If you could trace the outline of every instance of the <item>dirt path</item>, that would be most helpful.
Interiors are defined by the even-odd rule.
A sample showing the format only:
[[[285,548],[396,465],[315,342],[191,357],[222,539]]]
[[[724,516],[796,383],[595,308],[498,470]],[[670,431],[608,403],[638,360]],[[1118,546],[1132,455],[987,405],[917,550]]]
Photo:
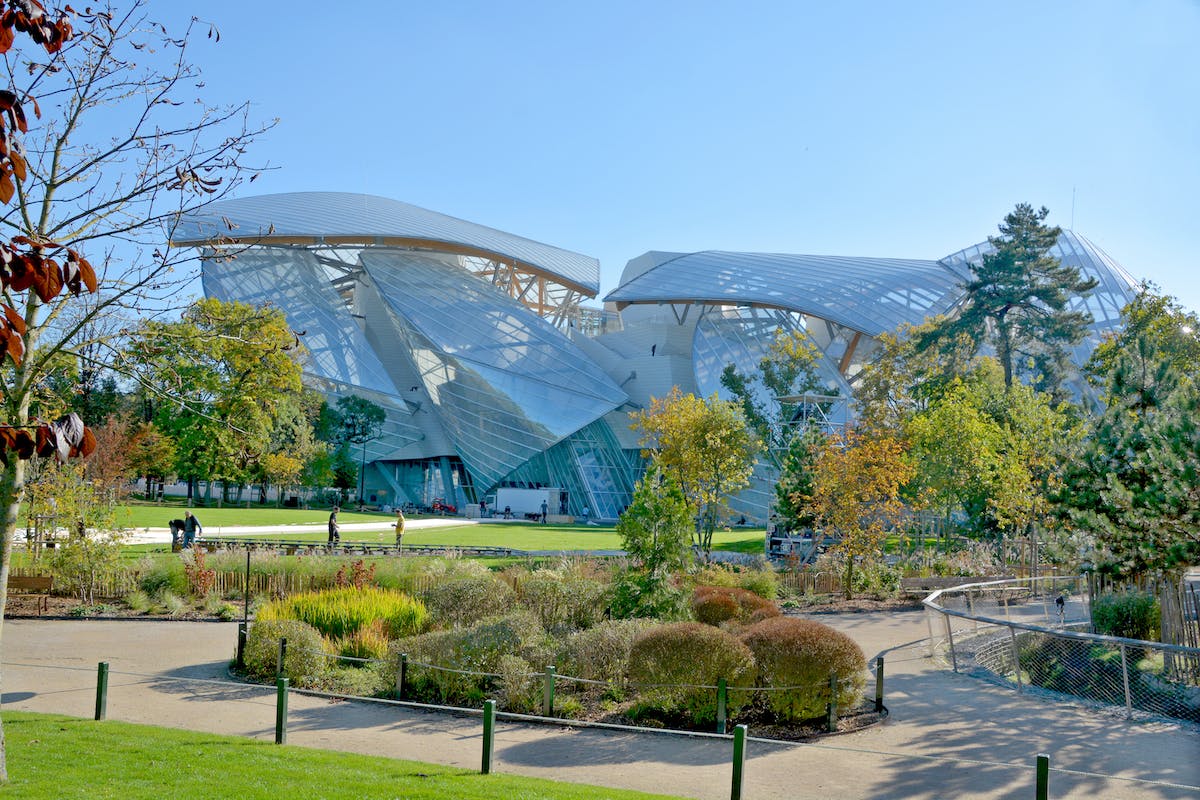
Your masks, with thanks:
[[[1136,723],[1064,705],[1025,698],[1011,691],[931,667],[918,643],[925,635],[922,611],[816,616],[853,636],[869,654],[886,650],[888,723],[812,746],[749,743],[745,798],[1032,798],[1033,760],[1038,751],[1051,755],[1051,798],[1200,798],[1200,736],[1191,729],[1163,722]],[[237,628],[232,624],[136,621],[13,621],[5,622],[3,700],[5,708],[91,716],[97,661],[109,660],[112,671],[108,706],[109,718],[268,739],[273,736],[274,690],[226,683],[225,667],[233,652]],[[501,723],[497,731],[495,770],[556,779],[714,799],[730,796],[730,741]],[[479,768],[480,720],[378,705],[292,695],[290,705],[289,743]]]

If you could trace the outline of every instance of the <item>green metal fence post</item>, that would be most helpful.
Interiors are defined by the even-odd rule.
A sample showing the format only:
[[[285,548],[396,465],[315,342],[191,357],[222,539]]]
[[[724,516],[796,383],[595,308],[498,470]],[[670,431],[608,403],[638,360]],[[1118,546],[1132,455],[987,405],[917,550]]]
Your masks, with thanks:
[[[827,732],[835,732],[837,729],[837,723],[838,707],[837,702],[838,682],[836,674],[831,674],[829,680],[829,701],[826,708],[827,722]]]
[[[734,735],[733,769],[732,774],[731,800],[741,800],[745,761],[745,743],[747,732],[747,725],[742,724],[735,726]]]
[[[555,674],[556,670],[555,666],[547,665],[545,669],[543,700],[543,716],[552,716],[553,712],[555,695]]]
[[[1036,800],[1049,800],[1048,783],[1049,761],[1049,756],[1045,754],[1038,754],[1036,761]]]
[[[106,717],[107,699],[107,694],[109,674],[109,662],[99,662],[98,666],[95,711],[95,721],[104,720]]]
[[[287,638],[281,638],[280,640],[277,661],[277,670],[276,674],[277,680],[285,676],[285,662],[287,646]]]
[[[398,701],[403,699],[404,689],[406,681],[406,676],[408,664],[408,654],[402,653],[399,658],[395,690],[395,697]]]
[[[484,704],[483,724],[484,722],[481,774],[490,774],[494,750],[494,740],[496,705],[495,700],[487,700]]]
[[[286,677],[277,678],[277,693],[275,739],[275,744],[286,744],[287,736],[288,692],[289,681]]]
[[[247,637],[247,630],[245,621],[238,623],[236,665],[239,670],[244,669],[245,663],[244,656]]]
[[[719,678],[717,686],[717,734],[725,734],[727,725],[727,682],[725,678]]]
[[[875,709],[876,713],[882,713],[884,706],[884,657],[882,654],[877,656],[876,660],[875,677],[876,681],[875,692]]]

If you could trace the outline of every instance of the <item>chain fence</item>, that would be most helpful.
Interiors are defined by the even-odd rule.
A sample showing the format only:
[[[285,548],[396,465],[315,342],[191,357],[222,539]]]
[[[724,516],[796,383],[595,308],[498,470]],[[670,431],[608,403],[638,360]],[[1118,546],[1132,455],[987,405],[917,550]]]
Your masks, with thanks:
[[[30,707],[25,710],[93,717],[98,721],[111,718],[269,739],[273,715],[275,744],[288,744],[289,729],[301,735],[308,746],[329,747],[324,731],[367,726],[391,753],[409,756],[433,752],[438,763],[462,761],[465,751],[483,749],[481,774],[493,770],[497,723],[547,722],[541,717],[497,711],[492,699],[471,707],[435,708],[421,703],[384,698],[346,698],[338,693],[295,689],[282,677],[273,687],[224,679],[113,669],[104,661],[95,668],[76,664],[4,662],[9,679],[53,683],[57,690],[40,697],[33,691],[23,705],[39,700],[53,708]],[[809,752],[817,759],[806,768],[820,765],[826,776],[876,774],[881,782],[891,773],[897,781],[918,775],[944,790],[949,781],[986,771],[988,785],[1003,783],[1037,800],[1060,796],[1085,797],[1110,790],[1129,797],[1129,791],[1142,791],[1137,796],[1164,797],[1163,792],[1197,792],[1199,785],[1051,766],[1049,755],[1039,754],[1022,763],[864,746],[860,739],[832,739],[790,743],[797,763]],[[748,746],[778,747],[779,740],[748,735],[753,728],[740,724],[728,734],[637,728],[611,724],[569,722],[567,730],[587,728],[670,737],[687,736],[692,757],[684,759],[685,769],[701,771],[729,787],[731,800],[744,797],[743,783],[772,782],[767,771],[746,760]],[[336,700],[354,699],[383,713],[365,717],[341,703],[290,709],[289,696]],[[556,761],[567,767],[578,764],[577,749],[562,750],[543,737],[547,767]],[[415,727],[397,723],[407,711],[453,710],[435,727],[421,718]],[[649,742],[629,744],[631,758],[658,764]],[[710,749],[732,742],[732,783],[728,772],[729,752]],[[509,736],[508,747],[520,752],[522,741]],[[469,719],[482,717],[483,737],[478,736],[478,723]],[[527,757],[509,766],[519,772]]]
[[[1086,579],[1081,575],[982,582],[936,591],[924,600],[929,631],[929,655],[957,671],[1008,685],[1019,693],[1036,692],[1075,698],[1095,706],[1123,710],[1127,718],[1146,713],[1200,724],[1200,648],[1091,634],[1091,606]]]
[[[276,662],[276,678],[284,676],[289,653],[301,654],[338,667],[335,678],[307,679],[300,675],[293,688],[318,688],[352,699],[395,699],[450,709],[494,699],[500,711],[516,714],[535,714],[548,719],[580,721],[652,719],[651,727],[661,727],[664,722],[690,723],[723,733],[742,715],[759,721],[773,719],[782,731],[791,725],[796,738],[862,728],[886,717],[883,693],[883,656],[873,659],[866,670],[849,676],[833,674],[811,683],[775,686],[721,680],[713,684],[640,683],[626,679],[598,680],[559,673],[557,667],[549,664],[543,671],[529,672],[527,664],[514,659],[512,668],[489,671],[445,666],[408,658],[407,654],[386,658],[357,657],[291,646],[283,639]]]

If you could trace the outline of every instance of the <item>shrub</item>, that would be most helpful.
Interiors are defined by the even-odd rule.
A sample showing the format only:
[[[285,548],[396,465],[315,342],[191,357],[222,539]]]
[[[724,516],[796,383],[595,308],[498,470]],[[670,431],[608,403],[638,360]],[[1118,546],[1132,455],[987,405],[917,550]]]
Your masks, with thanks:
[[[778,616],[781,612],[775,603],[745,589],[716,586],[697,586],[694,591],[691,603],[693,613],[697,620],[709,625],[718,626],[725,622],[734,621],[745,623],[773,616]]]
[[[182,553],[183,569],[190,593],[201,599],[206,599],[215,586],[216,573],[214,569],[208,568],[205,562],[206,554],[204,550],[199,548],[193,548]]]
[[[204,605],[205,612],[224,621],[231,621],[237,618],[241,615],[241,609],[232,603],[223,599],[217,594],[210,594],[206,599]]]
[[[734,636],[720,629],[697,622],[682,622],[657,626],[643,632],[634,640],[629,657],[629,676],[639,697],[639,714],[651,708],[670,714],[686,713],[696,725],[710,723],[716,720],[716,690],[707,686],[714,686],[723,677],[729,686],[749,686],[753,679],[754,661],[751,651]],[[728,695],[727,713],[735,715],[747,698],[745,693],[733,692]]]
[[[707,564],[692,577],[697,585],[715,586],[744,589],[768,600],[775,600],[778,595],[778,575],[770,566],[747,568],[721,564]]]
[[[459,627],[470,625],[487,617],[503,613],[515,604],[516,596],[511,586],[487,572],[480,574],[454,578],[436,585],[425,594],[425,601],[435,621],[440,625]]]
[[[189,589],[181,560],[174,558],[162,558],[158,559],[147,557],[141,560],[138,565],[139,583],[141,590],[151,597],[157,596],[163,592],[168,591],[176,595],[186,595]]]
[[[1148,641],[1157,641],[1160,636],[1160,608],[1158,600],[1151,594],[1135,591],[1102,595],[1092,603],[1092,622],[1096,632],[1101,634]]]
[[[607,604],[607,585],[585,575],[574,565],[566,565],[558,569],[539,569],[521,577],[516,583],[517,596],[521,605],[536,615],[545,629],[567,631],[584,629],[592,626],[600,619]]]
[[[144,591],[136,590],[127,595],[125,599],[126,605],[132,610],[138,613],[147,613],[154,607],[154,603]]]
[[[328,671],[327,649],[325,640],[317,630],[310,625],[294,619],[255,621],[248,634],[244,655],[246,672],[256,679],[271,680],[275,677],[280,639],[286,638],[288,643],[284,667],[285,675],[294,686],[315,686]]]
[[[405,693],[424,699],[435,699],[441,702],[473,702],[483,696],[494,680],[486,675],[462,674],[468,672],[499,674],[504,656],[517,656],[530,664],[546,664],[550,652],[545,639],[545,633],[535,617],[527,611],[486,619],[471,627],[430,632],[391,643],[389,664],[393,680],[399,654],[406,653],[410,661],[410,683]]]
[[[831,673],[838,677],[838,706],[844,708],[855,707],[861,698],[865,677],[866,662],[860,647],[845,634],[817,622],[784,617],[775,617],[755,624],[742,634],[742,640],[753,654],[758,668],[758,685],[774,689],[764,693],[767,704],[782,720],[795,721],[821,716],[828,700],[828,683]]]
[[[560,650],[557,660],[559,671],[565,675],[614,684],[622,683],[628,669],[630,651],[636,636],[660,623],[644,619],[623,620],[609,620],[589,629],[578,632],[568,638]]]
[[[685,593],[666,578],[634,572],[627,572],[617,578],[613,585],[610,607],[611,616],[618,619],[649,618],[664,620],[679,620],[689,618],[689,609]]]
[[[257,620],[297,619],[310,624],[323,634],[336,639],[350,636],[366,625],[382,619],[387,636],[398,637],[415,634],[425,627],[428,615],[424,605],[400,592],[369,587],[363,589],[343,588],[297,594],[265,605],[256,614]]]
[[[164,589],[158,594],[158,602],[170,617],[179,617],[188,607],[185,601],[177,595],[168,590]]]
[[[536,710],[540,698],[539,691],[542,684],[531,665],[518,655],[504,655],[497,661],[496,672],[499,676],[496,680],[497,698],[502,709],[517,713],[527,713]]]

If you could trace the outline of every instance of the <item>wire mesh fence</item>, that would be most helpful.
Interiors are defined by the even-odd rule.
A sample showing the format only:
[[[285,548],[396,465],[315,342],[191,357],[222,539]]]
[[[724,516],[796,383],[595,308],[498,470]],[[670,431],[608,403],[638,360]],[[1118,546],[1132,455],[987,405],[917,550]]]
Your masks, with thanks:
[[[1126,716],[1146,713],[1200,723],[1200,649],[1089,633],[1090,603],[1086,581],[1080,577],[1052,577],[985,582],[937,591],[925,600],[931,657],[940,658],[955,671],[992,679],[1011,686],[1018,692],[1044,692],[1066,695],[1100,706],[1123,708]]]

